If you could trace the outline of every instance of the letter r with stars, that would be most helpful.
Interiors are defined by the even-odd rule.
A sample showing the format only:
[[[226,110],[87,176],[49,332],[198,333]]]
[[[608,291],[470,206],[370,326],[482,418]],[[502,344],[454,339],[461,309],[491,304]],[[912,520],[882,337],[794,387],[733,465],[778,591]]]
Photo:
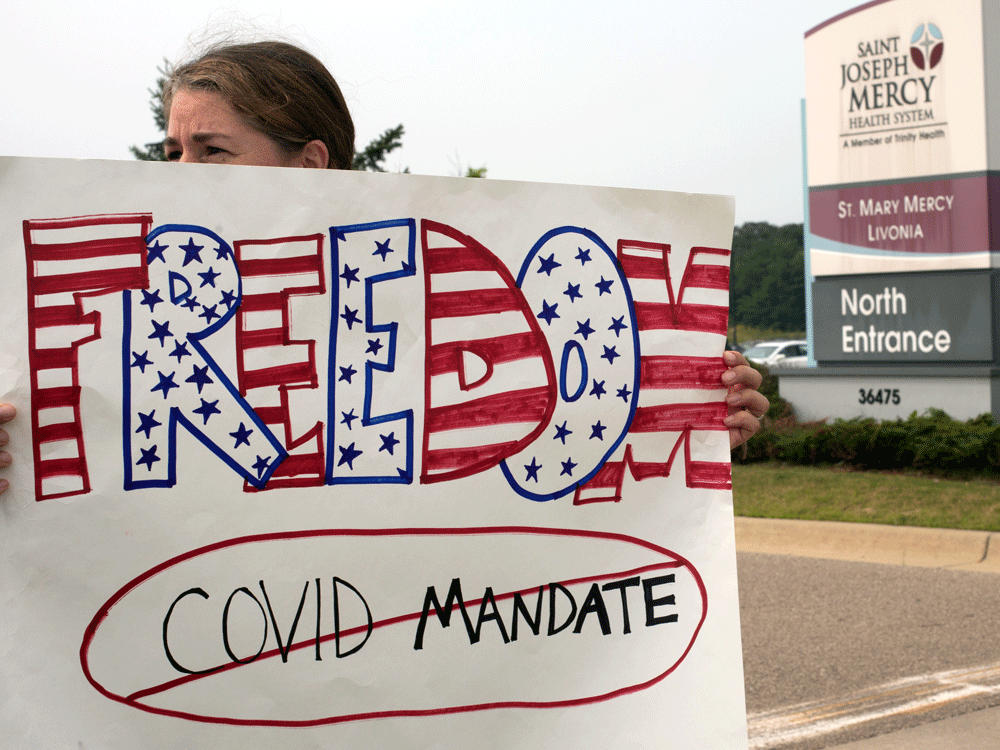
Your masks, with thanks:
[[[125,490],[173,486],[185,467],[176,450],[176,430],[178,423],[235,472],[256,487],[262,487],[287,454],[206,349],[203,341],[229,323],[240,304],[241,281],[230,245],[209,230],[196,226],[166,225],[153,230],[147,237],[148,289],[125,292],[123,351],[123,430]]]

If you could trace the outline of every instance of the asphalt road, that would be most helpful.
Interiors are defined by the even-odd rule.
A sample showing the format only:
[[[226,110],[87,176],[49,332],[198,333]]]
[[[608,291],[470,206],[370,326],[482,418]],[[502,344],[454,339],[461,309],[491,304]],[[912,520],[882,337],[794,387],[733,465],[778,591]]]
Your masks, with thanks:
[[[833,746],[989,706],[1000,705],[1000,575],[772,555],[741,553],[738,557],[746,694],[752,748],[810,749]],[[796,728],[821,724],[824,732],[811,735]]]

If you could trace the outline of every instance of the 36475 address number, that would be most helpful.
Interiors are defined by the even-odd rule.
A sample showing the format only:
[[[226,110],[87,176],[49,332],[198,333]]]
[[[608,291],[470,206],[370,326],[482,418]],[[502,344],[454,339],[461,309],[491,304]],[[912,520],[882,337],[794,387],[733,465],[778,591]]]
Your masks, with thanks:
[[[901,403],[899,389],[867,389],[861,388],[859,391],[859,404],[890,404],[897,405]]]

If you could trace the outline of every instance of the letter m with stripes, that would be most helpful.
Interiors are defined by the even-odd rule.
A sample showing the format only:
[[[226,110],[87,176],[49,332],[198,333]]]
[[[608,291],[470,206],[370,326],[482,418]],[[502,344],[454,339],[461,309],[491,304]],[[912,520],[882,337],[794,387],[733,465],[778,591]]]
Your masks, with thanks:
[[[576,489],[575,504],[621,500],[626,468],[636,481],[669,475],[675,458],[683,452],[686,485],[691,488],[731,489],[728,431],[723,421],[728,411],[720,378],[725,368],[721,357],[705,357],[704,353],[719,348],[727,333],[730,249],[692,246],[685,261],[682,256],[671,263],[671,244],[618,240],[617,257],[632,289],[640,340],[640,392],[637,410],[625,441],[588,483]],[[676,270],[683,268],[680,284],[676,289],[671,273],[671,265]]]

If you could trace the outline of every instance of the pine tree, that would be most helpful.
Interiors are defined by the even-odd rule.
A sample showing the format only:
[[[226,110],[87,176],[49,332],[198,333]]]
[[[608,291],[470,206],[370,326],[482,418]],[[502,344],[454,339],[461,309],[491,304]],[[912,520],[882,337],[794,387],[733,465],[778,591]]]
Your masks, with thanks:
[[[164,60],[163,66],[157,68],[159,75],[154,88],[148,90],[150,95],[150,109],[153,114],[154,123],[159,131],[165,135],[167,123],[165,118],[162,97],[167,79],[169,67],[168,61]],[[167,161],[162,146],[163,138],[158,141],[149,143],[142,147],[130,146],[129,148],[135,158],[144,161]]]

